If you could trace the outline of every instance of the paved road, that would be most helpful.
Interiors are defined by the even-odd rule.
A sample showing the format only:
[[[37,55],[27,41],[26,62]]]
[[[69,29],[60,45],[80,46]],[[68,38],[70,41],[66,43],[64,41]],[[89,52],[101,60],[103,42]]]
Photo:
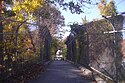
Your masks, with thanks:
[[[81,73],[83,72],[77,68],[73,65],[65,61],[55,61],[48,66],[50,67],[48,67],[46,72],[41,74],[38,78],[32,81],[31,83],[94,83],[88,80],[84,79]]]

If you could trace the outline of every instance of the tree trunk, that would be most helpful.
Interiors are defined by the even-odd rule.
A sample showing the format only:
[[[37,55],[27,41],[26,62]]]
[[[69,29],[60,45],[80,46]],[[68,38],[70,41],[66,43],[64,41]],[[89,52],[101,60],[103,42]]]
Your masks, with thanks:
[[[1,18],[0,20],[0,64],[3,64],[3,28]],[[0,1],[0,14],[2,10],[2,1]],[[1,13],[0,16],[1,17]]]
[[[3,64],[3,56],[4,58],[3,53],[3,29],[2,22],[0,22],[0,64]]]

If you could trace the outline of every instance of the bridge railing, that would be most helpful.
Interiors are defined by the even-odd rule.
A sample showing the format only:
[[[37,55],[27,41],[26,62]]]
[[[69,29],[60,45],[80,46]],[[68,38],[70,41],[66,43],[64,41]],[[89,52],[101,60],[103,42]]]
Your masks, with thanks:
[[[115,38],[114,40],[114,36],[111,31],[112,31],[112,27],[110,23],[106,20],[104,19],[97,21],[91,22],[87,24],[84,25],[86,26],[82,26],[77,24],[73,27],[71,27],[71,33],[67,39],[66,43],[67,45],[67,59],[71,60],[82,65],[87,68],[91,69],[97,73],[101,73],[99,74],[107,78],[110,78],[114,81],[112,82],[118,83],[118,81],[124,80],[125,75],[123,73],[125,72],[121,66],[122,59],[122,55],[121,48],[122,48],[121,41],[123,40],[122,37],[122,33],[118,31],[121,31],[123,27],[123,17],[120,15],[112,18],[108,18],[114,23],[115,33]],[[111,32],[108,32],[109,31]],[[110,33],[112,34],[109,34]]]

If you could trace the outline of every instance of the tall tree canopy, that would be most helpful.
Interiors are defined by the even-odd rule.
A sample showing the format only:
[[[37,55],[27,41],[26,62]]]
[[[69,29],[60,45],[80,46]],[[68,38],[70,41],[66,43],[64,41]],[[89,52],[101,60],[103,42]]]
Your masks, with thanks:
[[[117,12],[114,0],[111,0],[108,4],[106,0],[101,0],[99,4],[98,3],[98,8],[100,12],[101,15],[110,16],[114,16],[118,13]]]
[[[45,37],[48,31],[48,29],[52,36],[52,34],[56,34],[58,30],[59,26],[63,25],[64,21],[64,19],[59,10],[53,5],[49,3],[45,2],[45,0],[13,0],[10,2],[6,0],[7,1],[2,1],[2,6],[3,4],[2,10],[3,12],[1,17],[2,21],[2,25],[4,28],[3,32],[2,33],[4,34],[9,33],[13,33],[10,35],[4,35],[4,44],[10,44],[5,46],[2,45],[3,48],[7,48],[6,50],[6,54],[8,55],[8,57],[15,57],[15,52],[19,51],[18,54],[19,55],[24,56],[31,55],[30,52],[35,52],[36,49],[40,49],[41,48],[36,48],[39,44],[39,42],[35,41],[33,36],[33,32],[29,30],[33,27],[29,27],[29,26],[34,25],[38,27],[40,31],[41,29],[45,30],[40,33],[41,34]],[[8,12],[13,11],[14,15],[15,16],[7,16],[8,14],[6,12],[10,11]],[[37,34],[34,36],[38,38],[37,40],[41,40],[38,37],[39,34],[39,31],[37,30],[35,30]],[[9,37],[9,42],[5,42],[7,38],[8,39]],[[46,26],[46,30],[44,27],[42,26]],[[9,51],[7,50],[11,50],[11,52],[7,52]],[[0,61],[3,62],[3,58]],[[6,14],[7,14],[6,17],[5,14]],[[36,22],[39,21],[39,23]],[[33,53],[31,54],[36,54],[34,53]],[[6,56],[4,56],[2,57],[6,57]],[[9,9],[11,10],[8,10]],[[7,53],[10,53],[8,54]]]
[[[59,5],[61,7],[65,10],[69,9],[71,12],[71,13],[75,14],[74,13],[78,14],[86,12],[84,10],[86,7],[87,9],[89,5],[89,7],[92,5],[97,5],[97,2],[96,2],[92,0],[45,0],[48,2],[56,4],[54,5]]]
[[[18,16],[16,16],[18,20],[21,20],[19,21],[26,19],[31,19],[32,18],[33,20],[32,16],[33,18],[32,13],[44,3],[44,0],[15,0],[13,1],[14,5],[13,3],[13,9],[12,9],[16,14]]]
[[[39,20],[41,24],[41,25],[46,26],[47,26],[50,31],[51,35],[53,35],[57,33],[60,27],[58,26],[63,26],[64,24],[64,17],[62,16],[60,11],[59,10],[59,9],[52,5],[48,3],[45,4],[41,7],[40,7],[35,11],[33,15],[36,16],[38,22],[38,18]]]

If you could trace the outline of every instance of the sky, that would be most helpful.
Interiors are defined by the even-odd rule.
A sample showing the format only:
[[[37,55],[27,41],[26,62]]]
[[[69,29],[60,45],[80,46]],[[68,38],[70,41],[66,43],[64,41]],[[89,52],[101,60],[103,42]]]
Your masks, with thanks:
[[[66,25],[71,22],[71,23],[75,22],[82,23],[82,17],[83,19],[86,15],[86,19],[89,21],[92,21],[94,19],[101,18],[99,11],[96,5],[95,6],[91,6],[91,8],[89,9],[86,8],[85,11],[85,13],[79,14],[71,14],[70,11],[66,10],[68,11],[62,10],[61,11],[61,12],[65,19],[65,23]],[[118,12],[125,12],[125,0],[114,0],[115,2],[116,8]],[[62,28],[66,29],[70,30],[71,29],[67,26],[66,26]],[[68,31],[67,34],[66,32],[64,36],[66,36],[70,33]],[[98,2],[101,0],[94,0],[92,1]],[[110,0],[107,0],[108,3]]]

